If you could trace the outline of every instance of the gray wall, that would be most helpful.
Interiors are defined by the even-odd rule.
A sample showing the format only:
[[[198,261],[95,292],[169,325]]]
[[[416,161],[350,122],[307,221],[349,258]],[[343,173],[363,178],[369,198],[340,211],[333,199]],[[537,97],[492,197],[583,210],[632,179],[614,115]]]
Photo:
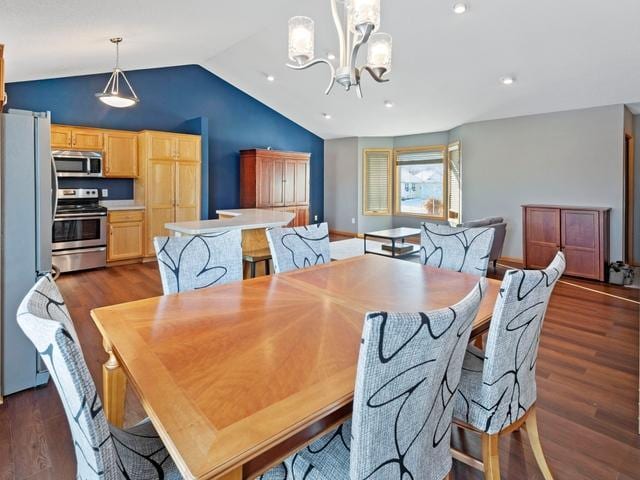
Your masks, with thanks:
[[[357,233],[358,208],[358,177],[358,139],[353,137],[325,141],[324,160],[324,183],[325,187],[324,202],[324,216],[331,230]]]
[[[503,256],[522,258],[522,235],[521,204],[534,203],[566,204],[611,207],[611,260],[622,259],[623,165],[623,105],[612,106],[467,124],[455,129],[450,140],[460,139],[462,146],[463,215],[464,220],[489,216],[504,216],[509,225]]]

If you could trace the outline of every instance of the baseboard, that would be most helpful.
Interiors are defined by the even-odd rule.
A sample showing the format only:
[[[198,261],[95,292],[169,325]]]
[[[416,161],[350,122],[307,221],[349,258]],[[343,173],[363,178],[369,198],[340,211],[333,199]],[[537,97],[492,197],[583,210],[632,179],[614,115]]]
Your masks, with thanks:
[[[353,232],[342,231],[338,230],[329,230],[329,233],[332,234],[349,237],[354,238],[358,235],[357,234]]]
[[[521,267],[523,267],[524,263],[522,258],[512,257],[503,256],[498,259],[498,263],[503,262],[508,262],[516,264]]]
[[[118,266],[134,264],[143,262],[143,258],[141,256],[140,258],[128,259],[127,260],[111,261],[107,262],[107,267],[111,267]]]

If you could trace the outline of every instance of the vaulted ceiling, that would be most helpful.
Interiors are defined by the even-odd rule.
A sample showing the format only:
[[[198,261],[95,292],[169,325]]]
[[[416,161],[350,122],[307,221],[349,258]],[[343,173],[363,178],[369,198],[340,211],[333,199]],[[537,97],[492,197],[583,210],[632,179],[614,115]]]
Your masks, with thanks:
[[[93,0],[0,0],[0,43],[6,43],[7,81],[39,79],[110,71],[115,55],[108,38],[122,35],[121,64],[124,70],[197,63],[322,137],[393,135],[445,130],[466,122],[611,104],[640,102],[640,2],[636,0],[466,0],[471,10],[462,16],[452,12],[453,0],[382,0],[382,29],[394,38],[394,57],[390,83],[377,85],[367,77],[363,83],[364,99],[358,99],[354,93],[336,89],[329,97],[323,94],[330,73],[324,65],[298,73],[287,69],[287,19],[293,15],[310,15],[316,22],[316,53],[337,52],[337,38],[330,15],[329,0],[181,0],[115,0],[100,2]],[[504,75],[515,75],[517,83],[507,87],[498,80]],[[394,103],[394,108],[384,108],[386,99]],[[267,73],[276,77],[274,82],[265,81]],[[328,121],[322,113],[332,114]],[[138,92],[144,102],[144,91]]]

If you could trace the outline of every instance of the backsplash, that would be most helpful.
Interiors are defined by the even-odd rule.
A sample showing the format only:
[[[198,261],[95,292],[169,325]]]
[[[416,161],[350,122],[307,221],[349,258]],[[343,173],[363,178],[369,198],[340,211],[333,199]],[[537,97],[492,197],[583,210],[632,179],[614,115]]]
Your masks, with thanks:
[[[59,180],[59,188],[95,188],[99,189],[99,194],[101,199],[103,198],[102,193],[102,189],[108,189],[108,197],[103,197],[112,200],[126,200],[133,199],[133,179],[99,178],[67,178],[61,177]]]

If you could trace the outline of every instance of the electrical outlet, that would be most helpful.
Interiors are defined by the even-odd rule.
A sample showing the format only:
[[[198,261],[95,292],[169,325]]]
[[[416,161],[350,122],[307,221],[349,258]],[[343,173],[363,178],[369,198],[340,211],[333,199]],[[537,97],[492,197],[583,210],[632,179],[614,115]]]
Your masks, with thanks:
[[[103,198],[107,198],[109,196],[108,193],[108,189],[101,189],[101,195]]]
[[[356,224],[356,219],[354,218],[352,218],[351,221],[352,224]]]
[[[314,222],[317,222],[318,220],[318,215],[314,215]]]

